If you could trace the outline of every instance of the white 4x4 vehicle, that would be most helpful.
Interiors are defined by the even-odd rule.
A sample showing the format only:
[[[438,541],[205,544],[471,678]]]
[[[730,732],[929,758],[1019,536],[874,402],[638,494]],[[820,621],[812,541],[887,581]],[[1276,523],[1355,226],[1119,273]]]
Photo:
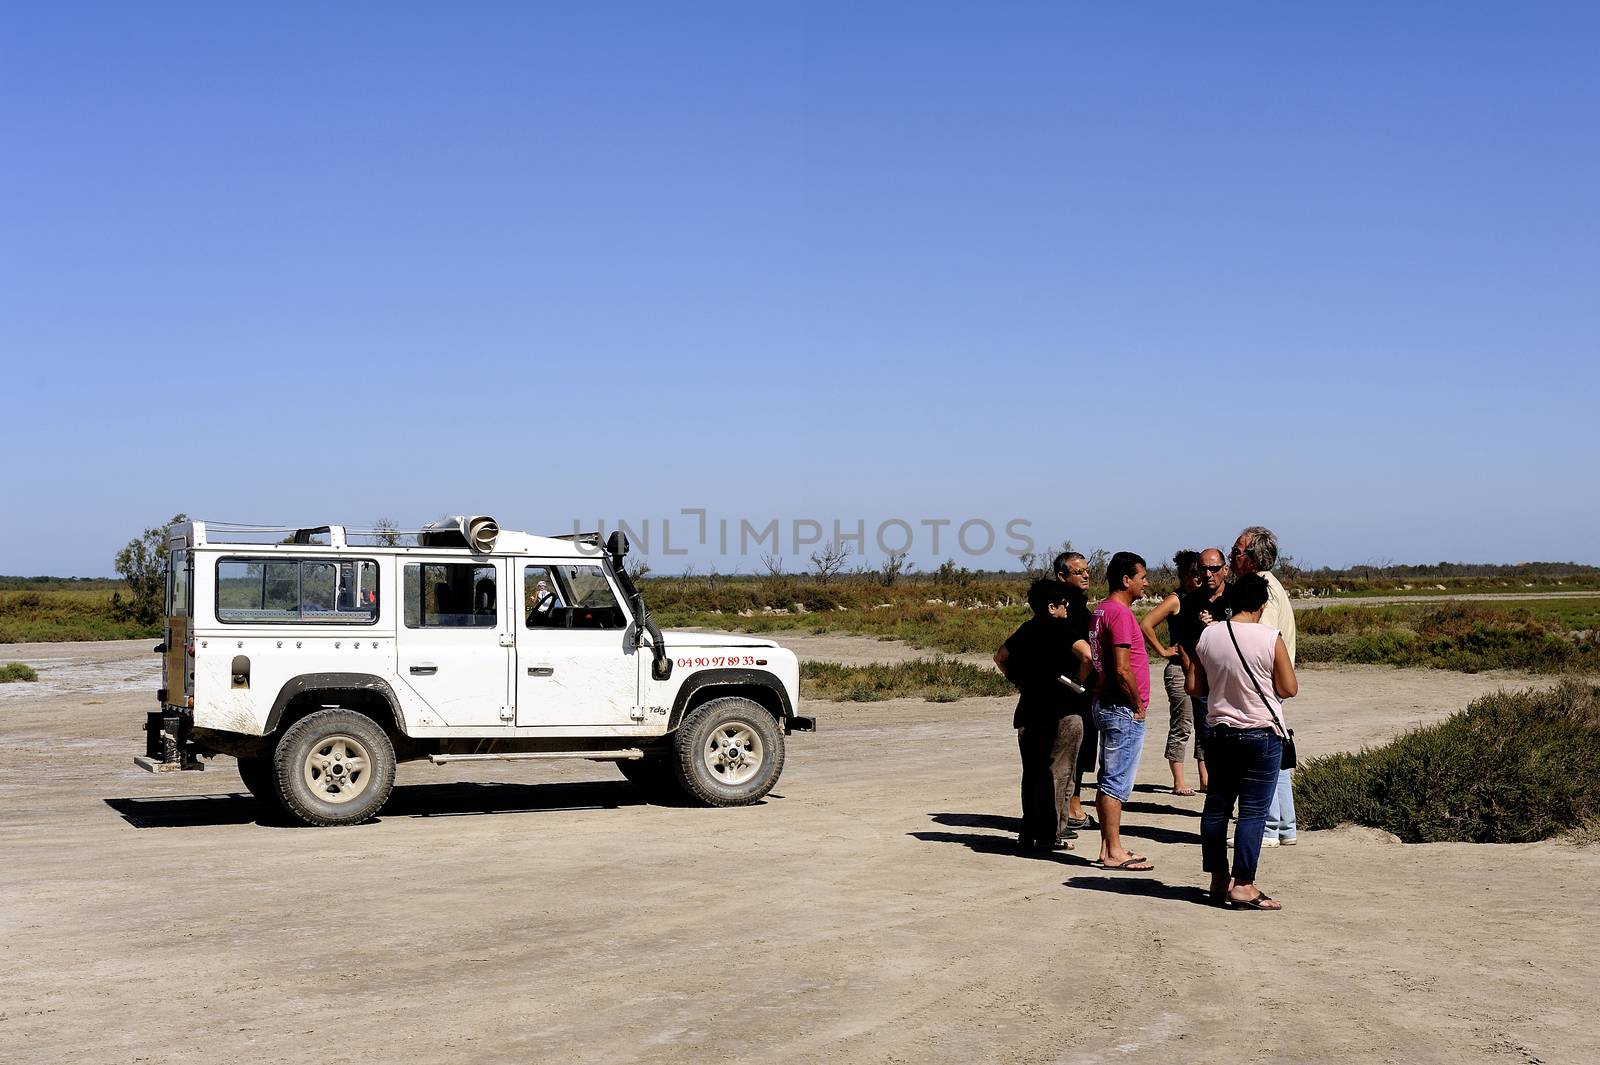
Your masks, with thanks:
[[[391,794],[397,761],[574,758],[616,762],[625,777],[644,786],[719,807],[755,803],[775,785],[784,764],[786,733],[814,730],[814,719],[798,716],[798,663],[793,653],[765,640],[734,635],[660,632],[622,562],[628,545],[622,533],[549,538],[502,530],[488,517],[462,517],[432,524],[414,534],[356,533],[340,526],[270,529],[189,522],[170,528],[160,710],[148,714],[146,753],[135,762],[153,772],[204,768],[201,757],[233,755],[249,791],[310,825],[351,825],[375,816]]]

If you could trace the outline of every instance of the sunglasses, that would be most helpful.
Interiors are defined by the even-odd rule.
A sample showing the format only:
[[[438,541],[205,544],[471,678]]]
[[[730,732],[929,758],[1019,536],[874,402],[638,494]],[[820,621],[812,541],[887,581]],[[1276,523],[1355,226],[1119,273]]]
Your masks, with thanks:
[[[1071,576],[1086,576],[1089,572],[1088,568],[1079,569],[1073,569],[1069,568],[1058,572]]]
[[[1197,568],[1206,573],[1217,573],[1225,568],[1225,564],[1209,565],[1202,565]]]

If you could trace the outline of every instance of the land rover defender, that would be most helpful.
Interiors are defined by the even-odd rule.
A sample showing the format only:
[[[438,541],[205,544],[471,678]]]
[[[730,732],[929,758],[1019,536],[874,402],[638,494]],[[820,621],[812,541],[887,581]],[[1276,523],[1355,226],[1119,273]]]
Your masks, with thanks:
[[[623,533],[546,537],[500,530],[493,518],[453,517],[414,531],[242,526],[192,521],[170,527],[159,708],[146,716],[146,752],[134,761],[152,773],[204,769],[206,758],[232,756],[248,791],[308,825],[353,825],[375,816],[391,794],[397,761],[576,758],[615,762],[625,777],[646,789],[717,807],[754,803],[772,789],[784,767],[786,734],[815,729],[814,718],[798,716],[798,664],[794,654],[767,640],[737,635],[660,632],[622,561],[629,547]]]

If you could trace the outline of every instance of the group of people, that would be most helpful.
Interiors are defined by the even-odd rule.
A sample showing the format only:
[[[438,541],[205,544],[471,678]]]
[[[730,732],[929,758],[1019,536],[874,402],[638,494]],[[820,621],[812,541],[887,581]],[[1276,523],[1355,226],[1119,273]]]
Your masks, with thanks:
[[[1175,795],[1194,795],[1183,772],[1188,741],[1194,739],[1199,791],[1206,793],[1201,828],[1203,870],[1210,874],[1209,897],[1219,905],[1259,910],[1282,908],[1255,885],[1261,848],[1297,842],[1292,792],[1293,738],[1283,719],[1283,700],[1296,695],[1294,614],[1285,589],[1272,572],[1279,552],[1275,535],[1256,525],[1239,534],[1227,559],[1219,548],[1178,551],[1173,561],[1181,585],[1139,621],[1132,609],[1150,583],[1144,558],[1120,551],[1108,560],[1106,596],[1090,607],[1090,567],[1084,555],[1068,551],[1054,559],[1054,576],[1035,581],[1027,593],[1032,615],[994,654],[995,663],[1020,691],[1014,719],[1022,765],[1022,847],[1031,850],[1069,849],[1079,830],[1099,827],[1101,867],[1129,871],[1152,870],[1153,862],[1125,846],[1120,829],[1143,747],[1150,696],[1149,646],[1166,662],[1163,679],[1171,713],[1166,749]],[[1096,819],[1081,804],[1083,777],[1098,753]],[[1228,858],[1228,827],[1237,806],[1232,862]],[[1166,622],[1169,642],[1162,641],[1157,627]]]

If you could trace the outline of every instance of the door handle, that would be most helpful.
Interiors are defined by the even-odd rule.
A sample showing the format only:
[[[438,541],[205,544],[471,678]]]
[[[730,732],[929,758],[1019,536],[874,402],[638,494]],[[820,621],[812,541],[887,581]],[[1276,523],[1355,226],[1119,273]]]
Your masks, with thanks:
[[[554,670],[554,666],[529,666],[527,669],[527,675],[534,677],[548,677],[553,675]]]
[[[413,665],[409,667],[409,672],[413,675],[435,675],[438,671],[437,665]]]

